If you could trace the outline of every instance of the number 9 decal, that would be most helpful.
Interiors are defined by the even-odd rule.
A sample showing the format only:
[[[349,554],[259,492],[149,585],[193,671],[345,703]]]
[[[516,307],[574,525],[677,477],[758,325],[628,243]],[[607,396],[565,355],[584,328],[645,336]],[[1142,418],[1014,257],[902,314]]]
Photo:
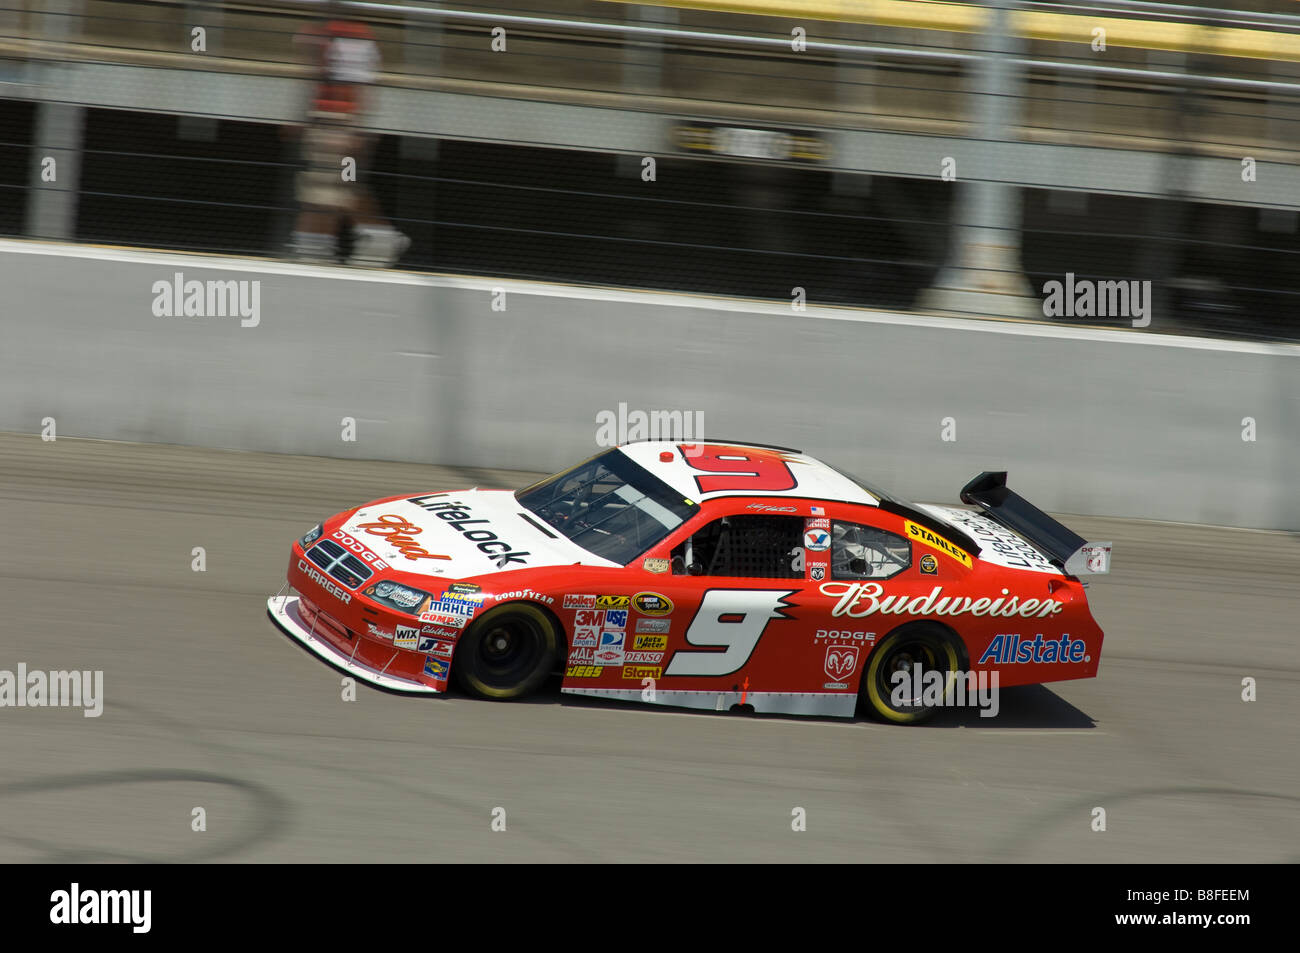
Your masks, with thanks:
[[[681,445],[679,449],[687,463],[693,469],[714,475],[694,477],[701,494],[717,492],[758,492],[775,493],[794,489],[798,483],[781,453],[764,449],[727,447],[715,445]]]
[[[782,612],[786,599],[796,591],[792,589],[770,590],[740,590],[714,589],[705,593],[698,610],[684,636],[689,645],[722,651],[699,651],[677,650],[664,671],[664,676],[724,676],[737,671],[747,663],[770,620],[788,618]]]

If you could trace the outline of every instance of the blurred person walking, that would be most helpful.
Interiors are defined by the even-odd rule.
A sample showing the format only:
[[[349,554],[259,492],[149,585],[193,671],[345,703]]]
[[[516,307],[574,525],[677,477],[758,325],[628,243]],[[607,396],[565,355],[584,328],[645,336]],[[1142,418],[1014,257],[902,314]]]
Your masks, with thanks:
[[[344,221],[352,227],[351,264],[387,267],[396,263],[409,245],[409,238],[394,228],[384,216],[369,187],[360,179],[373,147],[373,138],[361,130],[380,61],[379,48],[369,28],[363,23],[347,19],[338,3],[330,2],[324,22],[311,25],[294,39],[308,50],[314,72],[306,119],[301,131],[301,146],[304,168],[298,173],[297,196],[299,211],[289,249],[298,260],[335,262],[338,255],[338,235]]]

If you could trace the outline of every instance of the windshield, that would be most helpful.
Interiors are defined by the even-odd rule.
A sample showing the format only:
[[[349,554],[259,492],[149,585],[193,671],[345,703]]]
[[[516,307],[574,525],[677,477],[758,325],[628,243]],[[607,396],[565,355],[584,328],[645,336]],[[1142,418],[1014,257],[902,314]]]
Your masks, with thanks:
[[[518,502],[575,543],[600,557],[625,565],[657,543],[699,511],[699,504],[685,499],[618,450],[612,448],[571,469],[516,492]]]

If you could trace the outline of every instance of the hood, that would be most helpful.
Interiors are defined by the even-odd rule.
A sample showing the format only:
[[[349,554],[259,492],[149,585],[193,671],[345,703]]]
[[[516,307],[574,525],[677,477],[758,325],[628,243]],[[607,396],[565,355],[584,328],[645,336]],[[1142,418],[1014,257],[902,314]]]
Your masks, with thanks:
[[[520,505],[509,490],[473,490],[427,494],[367,504],[348,517],[340,528],[383,558],[393,570],[437,577],[464,578],[513,570],[576,564],[611,566],[617,565],[577,546]]]
[[[927,504],[917,504],[917,508],[960,530],[970,536],[980,547],[978,559],[1001,567],[1063,575],[1062,570],[1022,537],[979,513],[956,508]]]

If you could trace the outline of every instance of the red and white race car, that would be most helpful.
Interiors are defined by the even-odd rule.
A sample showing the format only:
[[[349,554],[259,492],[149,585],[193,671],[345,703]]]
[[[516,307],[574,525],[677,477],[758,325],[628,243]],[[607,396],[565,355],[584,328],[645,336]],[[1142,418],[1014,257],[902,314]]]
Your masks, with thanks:
[[[561,671],[563,692],[679,706],[853,717],[860,700],[889,722],[916,722],[933,713],[934,701],[899,686],[924,684],[921,674],[997,672],[1002,687],[1090,677],[1097,674],[1103,635],[1090,613],[1080,574],[1108,571],[1110,544],[1088,543],[1005,487],[1005,473],[982,473],[961,492],[979,511],[906,503],[795,450],[749,444],[648,441],[616,447],[520,491],[474,489],[393,496],[332,516],[293,544],[286,591],[268,600],[269,615],[282,630],[343,672],[387,690],[444,693],[452,674],[468,692],[498,700],[524,696]]]

